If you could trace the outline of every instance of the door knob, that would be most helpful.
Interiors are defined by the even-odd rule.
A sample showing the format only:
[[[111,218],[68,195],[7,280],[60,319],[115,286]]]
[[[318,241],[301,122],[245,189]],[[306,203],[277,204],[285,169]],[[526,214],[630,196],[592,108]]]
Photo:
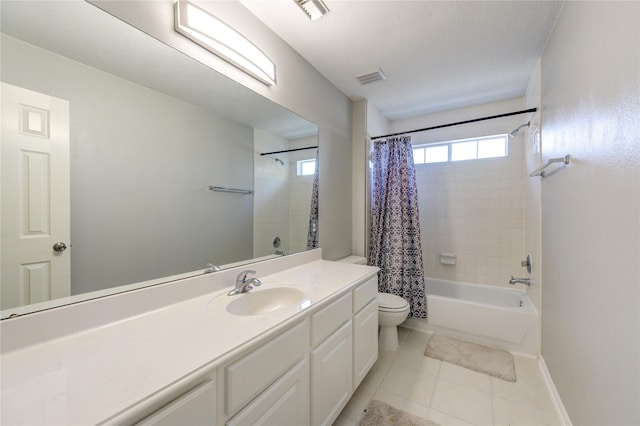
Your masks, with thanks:
[[[53,245],[53,250],[57,252],[62,252],[66,250],[67,248],[66,244],[63,242],[58,242]]]

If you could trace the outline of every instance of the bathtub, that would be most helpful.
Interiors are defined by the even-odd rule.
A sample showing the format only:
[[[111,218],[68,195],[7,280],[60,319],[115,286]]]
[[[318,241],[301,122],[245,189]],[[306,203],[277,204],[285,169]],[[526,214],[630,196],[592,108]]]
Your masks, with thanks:
[[[516,288],[509,288],[426,278],[427,304],[427,320],[410,318],[404,323],[407,327],[432,332],[438,332],[519,353],[537,356],[538,348],[538,313],[524,290]]]

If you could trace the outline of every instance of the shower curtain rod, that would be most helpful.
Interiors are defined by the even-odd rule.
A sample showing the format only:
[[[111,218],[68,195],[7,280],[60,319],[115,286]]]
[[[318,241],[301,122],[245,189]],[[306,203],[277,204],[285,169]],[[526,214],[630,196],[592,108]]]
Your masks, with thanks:
[[[311,149],[318,148],[318,146],[308,146],[310,147],[299,148],[284,150],[265,153],[263,153],[259,154],[262,156],[274,154],[285,153],[296,151],[305,150]]]
[[[426,131],[448,127],[465,124],[487,120],[510,116],[522,114],[527,113],[536,112],[538,108],[531,108],[524,110],[518,111],[502,114],[490,116],[474,119],[452,123],[440,125],[424,128],[390,134],[372,137],[371,140],[376,140],[378,139],[391,137]]]

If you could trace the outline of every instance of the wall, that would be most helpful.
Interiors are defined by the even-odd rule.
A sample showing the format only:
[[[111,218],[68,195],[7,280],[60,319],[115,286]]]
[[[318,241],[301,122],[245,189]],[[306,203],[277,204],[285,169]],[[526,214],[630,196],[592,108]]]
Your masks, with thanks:
[[[370,137],[374,137],[390,133],[390,128],[391,122],[373,105],[367,102],[366,108],[367,116],[366,127],[367,135]]]
[[[370,103],[365,99],[354,101],[352,111],[352,146],[353,150],[352,181],[353,188],[352,209],[353,234],[352,239],[352,254],[365,257],[368,255],[369,247],[369,163],[370,137],[389,133],[389,121]]]
[[[416,166],[424,267],[426,276],[461,281],[503,286],[508,286],[510,275],[523,276],[523,269],[520,264],[524,249],[524,176],[523,169],[524,137],[521,131],[518,136],[509,140],[508,157],[420,165]],[[510,112],[525,109],[524,99],[517,99],[494,103],[391,122],[391,132],[421,128]],[[503,118],[413,134],[412,141],[413,145],[472,137],[507,133],[527,121],[526,116],[518,115]],[[457,253],[457,262],[456,266],[440,264],[440,252]]]
[[[366,218],[368,214],[367,209],[367,161],[368,157],[366,153],[367,151],[367,100],[363,99],[362,100],[354,101],[352,111],[352,153],[353,157],[352,172],[352,184],[354,189],[352,200],[352,254],[365,257],[368,251],[365,245],[367,240],[367,231]]]
[[[320,208],[319,213],[320,245],[323,249],[323,255],[326,259],[333,260],[349,255],[351,251],[351,221],[344,218],[351,218],[351,200],[352,196],[351,177],[352,156],[351,139],[351,101],[290,47],[237,1],[197,1],[200,5],[257,44],[276,64],[278,85],[268,87],[173,31],[173,0],[152,2],[96,1],[111,13],[185,53],[256,92],[319,125],[320,165],[319,202]]]
[[[208,111],[59,56],[9,37],[2,36],[2,79],[6,82],[70,101],[71,129],[71,193],[72,295],[203,268],[210,262],[221,264],[252,257],[253,198],[208,191],[208,185],[216,185],[251,188],[253,184],[253,129],[215,117]],[[181,125],[175,126],[177,116]]]
[[[525,97],[527,106],[531,107],[535,106],[539,109],[534,113],[529,114],[527,120],[531,123],[530,127],[521,129],[524,141],[524,158],[525,166],[522,172],[524,179],[524,253],[532,255],[532,263],[531,274],[527,274],[524,269],[521,275],[531,277],[531,285],[528,292],[530,298],[537,310],[541,312],[541,301],[543,284],[542,279],[541,216],[541,180],[538,176],[532,178],[527,175],[541,166],[541,60],[539,60],[534,69],[528,85]],[[540,353],[539,341],[538,343],[538,353]],[[538,336],[542,335],[538,329]]]
[[[542,58],[542,160],[572,154],[572,163],[542,180],[542,250],[543,254],[542,331],[542,354],[573,424],[629,425],[640,424],[640,128],[640,2],[566,2]]]

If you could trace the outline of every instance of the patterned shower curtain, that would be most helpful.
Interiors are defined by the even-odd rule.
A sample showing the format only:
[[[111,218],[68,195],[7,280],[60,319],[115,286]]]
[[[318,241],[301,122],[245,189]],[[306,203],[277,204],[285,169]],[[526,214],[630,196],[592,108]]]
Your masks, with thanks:
[[[316,153],[315,171],[313,181],[310,213],[308,230],[307,245],[306,249],[309,250],[314,249],[319,247],[318,240],[318,192],[319,170],[319,149]]]
[[[426,302],[423,265],[419,222],[417,189],[412,147],[410,135],[390,138],[380,142],[375,142],[372,157],[373,166],[371,174],[371,230],[369,264],[379,267],[379,291],[394,294],[402,297],[410,303],[410,317],[426,318]]]

